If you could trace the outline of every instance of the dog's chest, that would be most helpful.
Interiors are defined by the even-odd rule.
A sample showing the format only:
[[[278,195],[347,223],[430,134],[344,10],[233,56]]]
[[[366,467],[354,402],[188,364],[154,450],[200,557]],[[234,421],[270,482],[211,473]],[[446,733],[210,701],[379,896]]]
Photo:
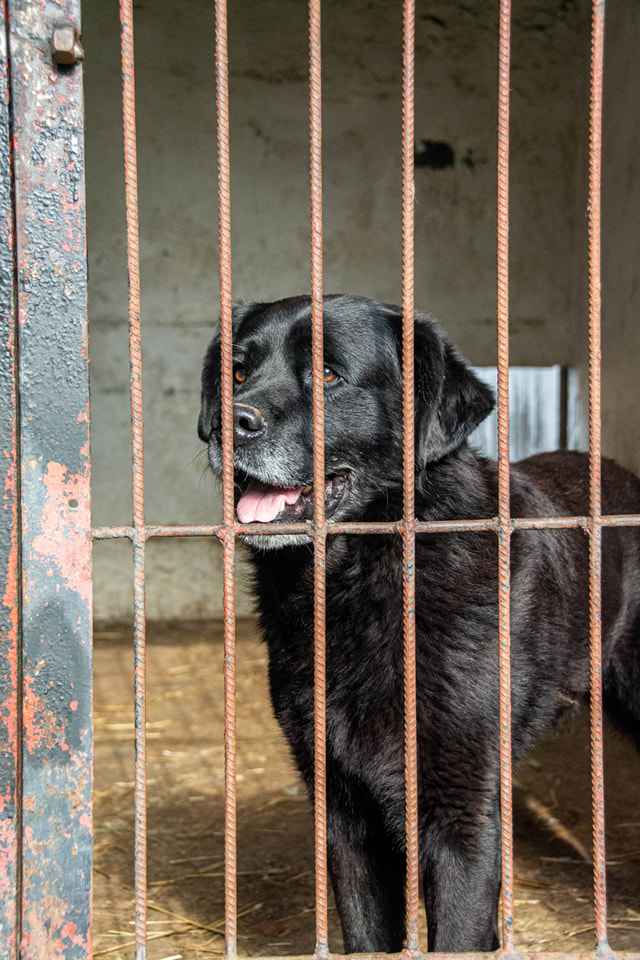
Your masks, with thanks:
[[[389,802],[401,798],[403,723],[401,596],[381,596],[369,591],[347,593],[341,584],[328,591],[326,638],[327,744],[329,765],[370,784]],[[303,774],[308,780],[312,775],[314,728],[313,718],[314,685],[313,604],[307,594],[276,610],[263,610],[263,624],[269,649],[271,695],[275,713],[290,744]]]

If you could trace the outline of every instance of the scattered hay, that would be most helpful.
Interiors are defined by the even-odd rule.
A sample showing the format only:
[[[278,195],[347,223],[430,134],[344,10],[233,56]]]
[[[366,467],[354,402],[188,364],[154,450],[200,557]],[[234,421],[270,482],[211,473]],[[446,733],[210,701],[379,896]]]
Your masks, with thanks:
[[[172,626],[150,624],[148,660],[148,852],[150,886],[148,960],[221,960],[224,948],[224,810],[222,649],[219,625],[203,624]],[[241,623],[238,632],[238,844],[239,954],[243,955],[314,954],[313,821],[311,807],[269,706],[265,658],[258,659],[254,626]],[[521,949],[590,949],[594,936],[588,839],[590,810],[587,730],[579,727],[563,741],[563,733],[519,767],[515,798],[515,937]],[[98,633],[95,651],[96,714],[95,865],[95,955],[98,960],[131,960],[133,943],[133,707],[131,695],[131,637],[129,628]],[[613,948],[636,951],[640,948],[640,912],[636,910],[640,876],[636,787],[640,773],[637,757],[611,738],[615,752],[607,762],[609,903]],[[330,912],[331,947],[338,952],[341,944],[335,909]]]

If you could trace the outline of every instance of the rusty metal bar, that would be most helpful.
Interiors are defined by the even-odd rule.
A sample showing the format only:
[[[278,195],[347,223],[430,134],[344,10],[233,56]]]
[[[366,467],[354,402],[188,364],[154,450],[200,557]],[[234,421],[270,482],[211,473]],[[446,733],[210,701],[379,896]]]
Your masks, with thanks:
[[[316,957],[323,958],[329,955],[328,933],[327,805],[326,784],[326,571],[325,476],[325,453],[323,327],[323,208],[322,137],[322,77],[321,0],[308,0],[309,100],[310,269],[311,291],[312,352],[313,473],[314,487],[313,535],[314,549],[314,821],[315,855]]]
[[[120,0],[123,140],[128,278],[128,308],[132,450],[133,548],[134,586],[134,685],[135,719],[134,866],[136,960],[143,960],[146,956],[147,905],[147,812],[146,767],[146,656],[144,490],[144,445],[139,230],[136,111],[135,100],[135,66],[133,0]]]
[[[402,104],[402,301],[403,323],[403,569],[404,707],[405,835],[406,859],[406,948],[410,954],[418,954],[419,876],[417,730],[415,593],[415,451],[414,426],[414,225],[415,69],[415,0],[403,0]]]
[[[84,127],[81,67],[72,65],[60,71],[52,62],[53,15],[79,27],[80,1],[68,0],[53,5],[22,0],[8,0],[14,159],[20,419],[20,505],[23,518],[20,548],[21,581],[20,636],[22,667],[21,711],[17,719],[22,728],[21,903],[20,957],[24,960],[58,956],[87,960],[91,954],[92,746],[91,543],[86,245],[84,179]]]
[[[111,526],[92,528],[92,536],[94,540],[125,539],[132,539],[134,535],[134,528],[126,526]],[[180,536],[184,534],[171,534],[176,536]]]
[[[601,229],[602,101],[604,54],[605,0],[592,0],[592,17],[589,128],[588,227],[588,272],[589,434],[589,625],[590,651],[590,725],[592,806],[593,882],[597,951],[600,957],[610,956],[607,931],[604,771],[603,746],[601,599],[601,548],[602,544],[601,507]]]
[[[464,532],[498,532],[500,519],[495,518],[440,521],[415,521],[416,534],[440,534]],[[588,530],[592,521],[587,516],[560,516],[539,518],[510,518],[511,530],[572,529]],[[402,534],[403,521],[377,522],[347,522],[326,523],[326,535],[377,535]],[[223,537],[225,525],[155,525],[145,526],[145,538]],[[298,523],[273,523],[233,524],[236,534],[251,535],[267,535],[313,534],[313,525],[307,521]],[[126,526],[93,528],[92,535],[95,540],[133,539],[135,528]],[[597,522],[601,527],[631,527],[640,526],[640,514],[601,516]]]
[[[498,610],[499,682],[499,755],[500,777],[502,944],[503,954],[513,955],[513,820],[512,795],[511,694],[510,582],[510,541],[512,529],[510,510],[509,412],[509,183],[511,0],[500,0],[499,14],[498,62],[497,177],[497,332],[498,388]]]
[[[0,526],[0,930],[0,956],[16,960],[19,922],[18,899],[19,869],[18,854],[20,797],[19,792],[19,734],[17,720],[19,713],[18,635],[19,580],[18,559],[19,520],[18,516],[17,379],[15,263],[13,172],[11,150],[11,126],[8,36],[8,12],[6,0],[0,0],[0,355],[6,359],[0,365],[0,488],[2,519]]]
[[[218,204],[218,244],[220,312],[222,449],[223,469],[223,527],[219,534],[223,544],[224,687],[225,793],[225,956],[231,960],[237,955],[237,809],[236,786],[236,639],[234,490],[233,408],[232,302],[231,193],[229,94],[228,27],[226,0],[215,0],[215,76]]]
[[[575,952],[518,952],[518,960],[597,960],[593,950],[588,951],[583,949]],[[429,954],[429,960],[485,960],[500,957],[500,954],[485,952],[476,952],[454,953],[435,952]],[[332,953],[331,960],[407,960],[407,953],[373,953],[350,954],[348,955]],[[313,960],[309,955],[293,955],[285,956],[281,955],[276,957],[260,957],[260,960]],[[638,960],[638,951],[621,951],[616,953],[616,960]]]

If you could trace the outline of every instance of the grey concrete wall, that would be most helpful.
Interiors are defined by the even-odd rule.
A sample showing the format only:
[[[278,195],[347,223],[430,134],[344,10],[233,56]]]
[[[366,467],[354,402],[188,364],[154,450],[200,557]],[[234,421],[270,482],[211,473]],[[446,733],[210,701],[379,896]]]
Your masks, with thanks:
[[[603,359],[603,439],[605,452],[640,473],[640,276],[640,118],[638,112],[637,92],[640,87],[640,62],[637,55],[640,42],[640,7],[633,3],[612,6],[608,23],[605,132],[604,218]]]
[[[144,0],[136,5],[148,521],[207,522],[219,517],[219,504],[195,434],[201,357],[216,321],[215,162],[211,3],[207,0]],[[514,12],[512,134],[512,359],[517,364],[579,363],[583,354],[585,82],[589,51],[587,3],[522,1]],[[419,306],[436,313],[475,365],[495,363],[495,211],[496,5],[479,0],[464,2],[417,3],[417,138],[448,143],[455,162],[444,169],[416,169],[416,295]],[[308,290],[306,67],[306,4],[301,0],[238,0],[231,5],[231,56],[234,282],[237,297],[268,299]],[[400,296],[400,234],[399,113],[401,5],[394,0],[328,0],[324,3],[326,290],[358,292],[397,302]],[[126,294],[116,5],[89,0],[84,5],[84,35],[88,52],[86,89],[95,524],[122,523],[130,518]],[[212,543],[162,543],[149,547],[149,615],[159,617],[192,617],[220,612],[220,554]],[[125,544],[98,544],[95,555],[95,596],[97,616],[127,617],[130,607],[130,557]],[[629,180],[639,128],[633,113],[634,41],[617,25],[627,58],[612,57],[610,83],[627,85],[609,120],[615,126],[631,115],[634,131],[616,140],[609,159]],[[608,262],[608,281],[627,290],[624,322],[634,335],[637,259],[621,236]],[[609,440],[630,461],[636,454],[620,436],[614,395],[606,411]],[[635,230],[624,189],[615,178],[611,216],[625,217],[627,235]],[[631,384],[634,364],[615,338],[609,341],[610,366],[624,368]],[[636,11],[630,19],[639,38]],[[638,201],[636,181],[628,187]]]

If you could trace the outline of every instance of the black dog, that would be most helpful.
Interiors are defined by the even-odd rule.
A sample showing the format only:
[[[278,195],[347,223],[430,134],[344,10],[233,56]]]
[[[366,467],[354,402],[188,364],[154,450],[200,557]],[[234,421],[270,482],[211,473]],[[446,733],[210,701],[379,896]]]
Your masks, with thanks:
[[[497,946],[496,920],[500,871],[496,539],[491,533],[418,536],[416,590],[421,858],[431,951],[491,950]],[[401,545],[399,536],[328,537],[327,554],[328,813],[331,874],[348,952],[400,951],[404,936],[403,694]],[[313,514],[309,298],[299,297],[273,303],[238,306],[234,312],[236,513],[242,522],[310,519]],[[326,510],[329,519],[394,520],[401,516],[401,316],[398,308],[351,296],[325,298]],[[512,589],[513,755],[519,759],[569,707],[588,697],[587,538],[578,530],[520,532],[512,538]],[[470,450],[465,439],[492,410],[494,399],[431,320],[420,314],[415,320],[416,438],[416,514],[425,520],[495,516],[496,512],[496,466]],[[307,536],[246,537],[253,563],[261,622],[269,647],[271,692],[274,710],[310,791],[313,783],[313,557]],[[606,708],[614,719],[640,742],[640,530],[607,529],[603,538],[603,647]],[[513,516],[582,515],[587,511],[587,459],[576,452],[535,456],[511,467],[511,504]],[[199,431],[216,474],[221,466],[218,340],[214,340],[205,359]],[[603,461],[603,511],[626,514],[640,509],[640,480],[614,464]]]

